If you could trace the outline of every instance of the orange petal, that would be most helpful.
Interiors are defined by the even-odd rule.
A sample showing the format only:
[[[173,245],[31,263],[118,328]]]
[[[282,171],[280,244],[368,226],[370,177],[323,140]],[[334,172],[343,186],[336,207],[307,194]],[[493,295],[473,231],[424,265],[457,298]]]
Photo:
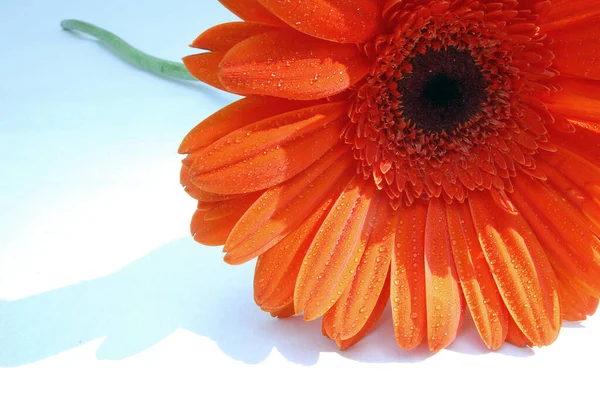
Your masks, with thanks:
[[[489,194],[485,192],[471,192],[468,199],[471,212],[480,243],[502,297],[518,327],[535,346],[549,345],[555,340],[560,329],[561,319],[558,291],[551,265],[540,243],[523,217],[506,213],[498,208]]]
[[[288,29],[275,31],[252,37],[233,47],[221,61],[219,73],[220,81],[227,90],[242,95],[256,94],[303,100],[320,99],[340,93],[347,89],[365,76],[369,70],[370,62],[359,50],[357,46],[338,44],[308,37],[293,30]]]
[[[588,219],[592,229],[600,238],[600,202],[595,199],[593,195],[573,182],[555,168],[551,166],[543,160],[538,160],[537,168],[541,170],[548,178],[547,185],[550,185],[574,206]]]
[[[221,218],[206,218],[214,209],[204,210],[197,210],[193,216],[190,228],[192,235],[197,242],[207,245],[215,246],[224,244],[234,226],[248,208],[260,195],[260,193],[254,193],[238,198],[221,202],[215,202],[215,209],[221,209]]]
[[[561,72],[561,75],[570,75],[585,78],[600,79],[600,13],[596,12],[592,12],[587,18],[580,19],[576,18],[565,20],[558,26],[551,30],[548,35],[554,42],[552,48],[555,55],[553,66]],[[592,11],[590,7],[587,11]]]
[[[560,145],[556,145],[559,151],[552,153],[543,153],[543,160],[554,167],[569,179],[595,199],[600,201],[600,165],[597,164],[597,160],[593,162],[585,159],[578,154],[564,148]]]
[[[428,340],[431,351],[436,352],[448,346],[455,338],[462,320],[464,310],[461,290],[458,281],[450,242],[444,201],[438,198],[434,198],[429,203],[425,232],[425,274]]]
[[[600,240],[594,232],[590,222],[583,216],[581,212],[551,188],[537,180],[522,176],[514,178],[515,193],[511,196],[521,213],[527,220],[546,251],[555,261],[554,268],[586,290],[591,296],[600,297]]]
[[[321,316],[334,305],[345,289],[352,281],[370,235],[372,225],[376,218],[376,207],[373,208],[374,186],[356,175],[343,191],[318,232],[305,256],[296,285],[294,299],[297,314],[303,311],[305,320],[312,320]]]
[[[398,212],[398,220],[396,226],[395,243],[391,267],[391,289],[392,311],[396,341],[401,348],[408,349],[414,348],[421,343],[427,330],[426,319],[425,274],[424,256],[425,230],[427,214],[427,207],[424,202],[416,201],[409,207],[401,207]]]
[[[342,116],[347,112],[347,102],[335,102],[322,104],[284,113],[243,127],[225,136],[197,154],[195,160],[190,169],[192,176],[212,171],[241,162],[259,154],[321,128]],[[342,134],[340,129],[338,137]]]
[[[288,318],[294,315],[294,307],[293,302],[291,302],[287,305],[286,305],[279,309],[270,312],[270,313],[272,317],[276,317],[281,319]]]
[[[559,291],[561,303],[561,310],[563,314],[563,319],[570,321],[581,321],[586,320],[587,316],[593,315],[597,309],[598,305],[598,298],[592,297],[564,276],[561,275],[559,271],[557,271],[557,281],[559,285]]]
[[[245,21],[259,23],[276,26],[285,26],[285,24],[262,6],[257,0],[218,0],[222,4],[233,13]]]
[[[207,30],[197,37],[190,46],[196,48],[208,50],[214,52],[223,51],[227,51],[240,42],[250,37],[271,31],[276,28],[272,26],[257,23],[247,22],[231,22],[217,25]]]
[[[468,205],[454,202],[446,208],[449,231],[456,268],[466,302],[468,306],[479,334],[488,348],[495,350],[501,346],[506,338],[508,327],[508,312],[499,293],[480,245],[472,220],[471,214]]]
[[[180,173],[180,180],[181,184],[186,192],[193,198],[199,201],[199,203],[207,203],[218,202],[231,199],[242,196],[243,195],[226,195],[216,194],[204,191],[194,185],[191,181],[189,173],[189,167],[184,164],[181,168]]]
[[[297,277],[305,255],[315,236],[338,196],[343,188],[331,188],[328,194],[300,226],[273,247],[260,256],[257,263],[254,280],[254,295],[256,303],[265,311],[271,311],[279,309],[290,303],[293,303],[294,291]]]
[[[184,154],[193,152],[210,145],[234,131],[262,120],[281,114],[306,107],[306,104],[302,102],[292,101],[269,97],[249,96],[233,103],[221,109],[196,126],[184,139],[179,149],[179,153]]]
[[[294,29],[315,37],[341,43],[363,43],[375,35],[381,25],[381,10],[376,1],[370,0],[305,0],[299,1],[259,0],[266,8]]]
[[[574,119],[592,122],[600,122],[600,81],[596,81],[588,79],[560,77],[554,81],[562,87],[561,91],[549,93],[539,97],[551,110],[557,112],[570,119]]]
[[[527,346],[531,347],[533,344],[529,340],[522,332],[515,322],[511,315],[509,317],[507,333],[506,341],[518,347],[527,347]]]
[[[275,145],[256,155],[250,156],[218,169],[202,174],[191,173],[193,184],[207,191],[226,194],[245,193],[261,190],[272,187],[286,181],[307,168],[329,150],[340,143],[339,137],[346,122],[342,119],[290,141]]]
[[[578,23],[594,15],[600,14],[600,0],[552,0],[552,6],[548,14],[545,19],[543,26],[544,31],[551,31],[559,28]]]
[[[340,350],[345,350],[353,346],[361,340],[373,329],[383,313],[390,297],[390,281],[389,274],[384,283],[384,285],[377,302],[373,310],[361,330],[354,336],[345,340],[338,338],[335,341]],[[325,326],[322,331],[325,331]]]
[[[329,336],[334,339],[348,340],[354,337],[361,331],[368,321],[376,307],[390,268],[391,254],[393,249],[395,226],[394,212],[389,203],[389,199],[385,193],[379,193],[378,200],[379,205],[377,210],[374,225],[362,258],[356,269],[356,273],[351,283],[346,289],[336,303],[323,317],[323,323]]]
[[[338,147],[325,155],[306,170],[287,182],[266,191],[241,219],[232,232],[223,250],[229,253],[225,257],[228,263],[236,264],[243,263],[266,251],[278,242],[298,226],[321,203],[323,199],[331,194],[332,190],[340,186],[338,194],[350,179],[351,172],[351,165],[355,163],[352,157],[347,154],[340,159],[340,155],[348,150],[343,147]]]
[[[575,132],[564,132],[556,131],[551,133],[551,142],[574,153],[575,153],[591,162],[596,163],[600,160],[600,124],[593,124],[585,123],[575,120],[571,120],[575,125]]]
[[[226,90],[219,79],[218,72],[219,65],[227,52],[220,51],[218,52],[210,52],[192,55],[184,57],[182,60],[186,68],[190,73],[192,75],[199,80],[209,85],[221,90]]]

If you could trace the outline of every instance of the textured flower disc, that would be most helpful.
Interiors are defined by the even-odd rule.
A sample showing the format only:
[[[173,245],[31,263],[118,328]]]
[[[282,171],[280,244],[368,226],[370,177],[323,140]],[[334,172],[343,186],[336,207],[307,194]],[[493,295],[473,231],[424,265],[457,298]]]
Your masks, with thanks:
[[[206,245],[224,245],[227,263],[240,264],[258,257],[254,284],[256,304],[274,316],[285,317],[302,314],[306,320],[322,318],[323,332],[344,349],[366,336],[390,303],[397,344],[408,350],[426,341],[433,352],[452,344],[468,310],[485,345],[495,350],[506,341],[522,346],[545,346],[555,341],[563,320],[582,320],[595,312],[600,296],[600,0],[290,0],[219,0],[243,21],[218,25],[201,34],[191,46],[207,51],[183,59],[190,72],[205,83],[245,97],[204,120],[185,137],[179,152],[186,154],[181,173],[182,186],[199,203],[190,228],[195,239]]]

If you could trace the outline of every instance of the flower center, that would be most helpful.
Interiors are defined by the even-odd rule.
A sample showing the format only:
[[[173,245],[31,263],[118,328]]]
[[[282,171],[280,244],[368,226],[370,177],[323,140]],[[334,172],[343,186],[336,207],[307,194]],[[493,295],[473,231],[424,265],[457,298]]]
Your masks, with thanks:
[[[424,54],[419,54],[411,60],[412,72],[404,76],[402,80],[398,83],[401,96],[402,110],[405,119],[413,123],[417,129],[421,129],[426,132],[440,133],[444,131],[450,134],[457,128],[481,112],[481,107],[486,97],[486,83],[480,68],[475,62],[469,51],[459,50],[455,47],[448,47],[438,51],[429,48]]]
[[[390,7],[385,13],[389,30],[364,47],[365,53],[374,59],[373,69],[351,97],[350,120],[343,133],[344,142],[351,146],[357,165],[357,171],[387,193],[393,206],[398,208],[400,203],[410,204],[416,199],[443,197],[448,202],[466,200],[470,191],[488,190],[500,206],[509,211],[506,193],[512,190],[511,178],[522,172],[536,177],[536,155],[543,149],[550,149],[547,125],[556,120],[534,96],[555,89],[546,82],[558,73],[552,68],[553,53],[546,48],[550,41],[539,29],[539,16],[530,8],[532,2],[463,0],[459,1],[390,1]]]

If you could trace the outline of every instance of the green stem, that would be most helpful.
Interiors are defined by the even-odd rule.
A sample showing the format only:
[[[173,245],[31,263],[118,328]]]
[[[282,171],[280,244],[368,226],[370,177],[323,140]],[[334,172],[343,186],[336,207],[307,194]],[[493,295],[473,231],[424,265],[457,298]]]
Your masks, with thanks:
[[[136,49],[117,36],[112,33],[94,25],[78,20],[65,20],[61,22],[61,27],[65,30],[83,32],[96,38],[105,46],[123,60],[141,69],[163,77],[194,81],[198,81],[186,69],[183,64],[157,58],[140,51]]]

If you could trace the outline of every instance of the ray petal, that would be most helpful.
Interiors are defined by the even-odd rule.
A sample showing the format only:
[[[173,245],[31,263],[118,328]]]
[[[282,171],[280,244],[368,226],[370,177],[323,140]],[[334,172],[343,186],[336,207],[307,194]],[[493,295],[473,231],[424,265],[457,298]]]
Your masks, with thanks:
[[[343,116],[347,109],[347,102],[335,102],[322,104],[288,112],[245,126],[228,134],[197,154],[195,160],[190,169],[192,174],[199,174],[216,170],[252,157],[272,148],[290,141],[323,127]],[[337,132],[339,138],[341,132]]]
[[[555,79],[554,82],[561,86],[562,90],[549,93],[540,97],[549,108],[549,109],[569,118],[570,119],[581,120],[596,123],[600,123],[600,81],[569,77],[560,77],[559,79]]]
[[[600,79],[600,13],[596,12],[589,15],[583,19],[573,18],[569,20],[563,20],[562,24],[556,26],[548,33],[554,42],[552,47],[555,57],[553,61],[553,67],[561,71],[561,75],[574,76],[583,78]]]
[[[591,296],[600,297],[600,240],[596,235],[590,221],[576,208],[547,185],[529,177],[518,177],[514,180],[515,192],[512,196],[522,215],[526,218],[548,255],[557,261],[553,264],[554,268],[585,289]]]
[[[342,119],[287,142],[273,146],[256,155],[253,155],[220,168],[200,174],[191,171],[191,180],[194,185],[209,192],[228,194],[248,193],[273,187],[292,178],[310,166],[326,153],[336,146],[341,146],[339,136],[346,123]]]
[[[209,209],[203,210],[198,209],[193,216],[190,228],[193,238],[198,242],[207,245],[215,246],[224,244],[231,231],[235,225],[250,206],[262,193],[252,193],[238,198],[214,203],[213,207]]]
[[[508,326],[507,333],[506,341],[509,343],[514,345],[518,347],[530,347],[533,345],[529,339],[525,336],[512,317],[513,316],[509,316]]]
[[[323,199],[331,194],[332,190],[340,186],[344,187],[349,181],[352,173],[350,170],[355,161],[346,153],[347,149],[342,147],[332,150],[306,170],[290,180],[266,191],[241,219],[232,232],[225,245],[224,250],[227,254],[225,258],[229,263],[237,264],[245,262],[266,251],[298,226],[320,204]]]
[[[390,286],[389,284],[390,280],[389,273],[376,304],[366,322],[360,331],[352,337],[347,339],[343,339],[337,338],[335,341],[340,350],[345,350],[351,347],[368,335],[378,322],[386,307],[390,296]],[[323,326],[323,330],[327,336],[332,337],[327,331],[327,327]],[[324,321],[322,325],[325,325]]]
[[[301,109],[307,106],[305,103],[270,97],[256,96],[249,96],[233,103],[221,109],[207,118],[193,129],[189,133],[182,142],[178,151],[182,154],[191,153],[200,149],[208,146],[234,131],[266,119],[295,110]]]
[[[346,187],[336,202],[313,241],[305,256],[296,284],[294,302],[297,314],[303,311],[305,320],[312,320],[321,316],[332,307],[352,280],[362,256],[376,218],[377,205],[373,200],[375,193],[375,187],[356,175]]]
[[[213,52],[222,51],[227,51],[240,42],[253,36],[271,31],[276,28],[271,26],[257,23],[247,22],[231,22],[217,25],[205,31],[194,40],[190,46],[199,49],[209,50]]]
[[[308,37],[292,29],[274,31],[252,37],[236,45],[225,56],[219,66],[219,80],[227,90],[242,95],[263,95],[302,100],[318,99],[335,95],[344,91],[364,77],[370,68],[370,62],[355,45],[344,45]]]
[[[293,28],[308,35],[331,41],[343,43],[363,43],[376,34],[379,30],[381,15],[381,10],[377,3],[371,0],[304,0],[300,1],[258,0],[266,8]]]
[[[221,51],[216,52],[209,52],[191,55],[184,57],[182,60],[186,68],[192,76],[201,81],[220,90],[226,91],[225,87],[222,84],[218,75],[219,65],[227,52]]]
[[[454,202],[446,209],[450,236],[457,272],[466,301],[479,334],[488,348],[495,350],[501,346],[506,338],[508,325],[508,312],[499,293],[482,250],[477,236],[468,205]]]
[[[594,314],[598,307],[598,298],[592,297],[566,277],[561,274],[560,271],[556,271],[557,279],[559,286],[559,291],[561,303],[561,308],[563,315],[563,319],[570,321],[581,321],[586,320],[587,316],[590,316]]]
[[[259,23],[276,26],[285,26],[285,24],[266,9],[256,0],[218,0],[222,4],[233,13],[245,21]]]
[[[424,256],[425,230],[427,214],[427,206],[423,201],[418,201],[409,207],[401,207],[398,211],[395,239],[394,251],[392,255],[391,276],[391,301],[395,335],[398,345],[404,349],[413,349],[421,343],[427,331],[426,318],[425,273]]]
[[[531,228],[522,216],[506,213],[498,208],[489,194],[473,192],[469,196],[469,205],[480,243],[502,297],[509,311],[519,328],[532,343],[537,346],[550,345],[556,338],[561,326],[561,317],[557,285],[548,257]]]
[[[425,273],[427,320],[427,330],[429,346],[432,352],[436,352],[448,346],[455,339],[462,321],[464,310],[461,288],[459,284],[449,236],[447,220],[444,201],[438,198],[430,200],[425,231]]]
[[[326,330],[331,338],[345,340],[355,337],[369,320],[377,304],[389,271],[394,240],[395,225],[394,212],[390,205],[386,194],[379,193],[379,203],[373,228],[361,260],[357,267],[352,283],[348,286],[336,303],[323,317]]]
[[[552,0],[552,6],[548,14],[545,19],[544,28],[547,32],[571,24],[575,24],[594,15],[600,14],[600,0]]]
[[[305,218],[303,223],[281,241],[259,257],[256,267],[254,281],[254,295],[256,303],[265,311],[273,311],[278,310],[293,302],[294,292],[296,281],[304,256],[332,206],[343,188],[330,188],[328,195],[320,203],[309,216]]]

